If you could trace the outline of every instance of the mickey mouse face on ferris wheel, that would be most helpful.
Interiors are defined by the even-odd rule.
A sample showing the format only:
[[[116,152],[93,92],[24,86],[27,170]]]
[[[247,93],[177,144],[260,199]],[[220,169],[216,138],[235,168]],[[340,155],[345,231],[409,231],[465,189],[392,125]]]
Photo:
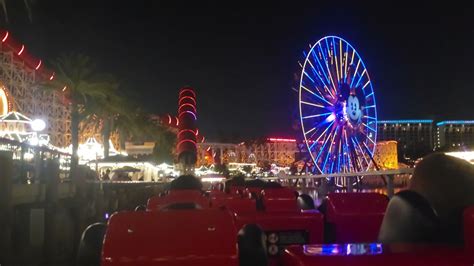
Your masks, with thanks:
[[[359,122],[362,116],[362,112],[360,104],[357,96],[353,95],[350,95],[347,100],[346,111],[349,118],[352,122]]]

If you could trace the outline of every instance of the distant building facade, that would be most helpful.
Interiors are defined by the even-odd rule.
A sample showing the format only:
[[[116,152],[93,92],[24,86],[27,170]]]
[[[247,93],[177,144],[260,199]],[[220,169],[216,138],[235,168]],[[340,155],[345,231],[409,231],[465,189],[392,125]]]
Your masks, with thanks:
[[[459,150],[474,149],[474,120],[452,120],[448,121],[442,121],[436,124],[437,126],[436,136],[437,140],[436,145],[437,149],[450,150]]]
[[[378,141],[376,147],[374,154],[374,160],[379,168],[383,170],[392,169],[397,169],[399,168],[398,161],[397,146],[397,142],[393,140],[389,140],[391,141]]]
[[[153,153],[153,150],[155,146],[155,142],[142,142],[138,143],[130,142],[126,142],[125,145],[125,150],[128,155],[148,155]]]
[[[263,141],[251,141],[247,143],[241,143],[237,144],[231,143],[210,143],[206,142],[197,144],[198,150],[198,165],[208,165],[216,163],[221,163],[225,164],[234,163],[255,163],[260,165],[263,164],[275,164],[279,166],[290,166],[295,160],[295,156],[298,151],[296,141],[295,139],[272,138],[268,138]]]
[[[378,123],[378,140],[383,141],[388,141],[393,140],[398,142],[398,156],[400,160],[415,160],[433,151],[435,147],[434,142],[434,125],[433,120],[380,120]]]

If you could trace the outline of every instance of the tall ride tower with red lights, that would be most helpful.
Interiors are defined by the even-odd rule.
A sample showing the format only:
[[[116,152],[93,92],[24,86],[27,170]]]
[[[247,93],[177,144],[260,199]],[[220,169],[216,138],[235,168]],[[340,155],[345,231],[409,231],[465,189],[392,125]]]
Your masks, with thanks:
[[[177,140],[177,144],[178,162],[182,173],[184,174],[193,173],[197,158],[196,136],[197,132],[196,122],[197,118],[196,101],[196,94],[193,88],[189,87],[184,87],[179,90],[178,111],[178,116],[179,122]]]

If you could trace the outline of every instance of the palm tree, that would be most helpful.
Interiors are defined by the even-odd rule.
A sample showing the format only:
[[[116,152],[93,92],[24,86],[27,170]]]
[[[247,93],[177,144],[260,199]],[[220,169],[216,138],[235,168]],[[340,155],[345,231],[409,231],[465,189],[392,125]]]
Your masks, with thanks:
[[[78,54],[71,54],[67,55],[63,55],[53,62],[56,72],[55,79],[43,85],[46,89],[61,90],[65,93],[70,105],[71,117],[71,137],[72,147],[71,170],[71,174],[74,178],[78,164],[78,157],[77,153],[79,142],[79,126],[82,120],[87,116],[91,114],[91,110],[92,102],[105,102],[108,96],[113,94],[112,87],[108,81],[97,75],[96,69],[90,58],[84,55]]]
[[[117,132],[116,122],[118,121],[120,126],[124,119],[128,121],[127,125],[131,126],[129,109],[123,98],[117,94],[118,83],[112,80],[105,84],[109,93],[105,98],[101,97],[88,102],[85,109],[85,117],[83,121],[83,126],[93,129],[96,132],[101,132],[104,150],[104,158],[109,157],[109,152],[110,148],[109,143],[110,138],[113,132]]]

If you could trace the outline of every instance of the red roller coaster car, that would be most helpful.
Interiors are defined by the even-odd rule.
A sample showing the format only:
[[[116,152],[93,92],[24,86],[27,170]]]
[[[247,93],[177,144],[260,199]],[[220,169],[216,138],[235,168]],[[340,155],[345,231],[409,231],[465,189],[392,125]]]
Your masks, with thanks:
[[[212,206],[224,206],[233,212],[236,218],[236,223],[239,228],[247,224],[257,224],[265,232],[267,245],[267,251],[270,258],[270,265],[278,265],[278,260],[279,256],[286,246],[290,245],[299,244],[322,243],[323,237],[323,215],[314,209],[305,210],[299,205],[298,194],[295,190],[286,187],[282,187],[275,183],[257,182],[247,182],[238,186],[234,185],[227,189],[227,193],[222,191],[212,191],[210,192]]]
[[[234,186],[226,191],[212,191],[208,193],[191,189],[172,189],[167,194],[151,198],[148,203],[147,211],[123,212],[112,215],[107,226],[100,224],[91,225],[84,233],[79,251],[79,262],[89,265],[197,265],[279,265],[286,266],[327,265],[472,265],[474,261],[474,207],[466,209],[464,216],[464,245],[454,245],[436,241],[436,213],[422,196],[410,190],[397,194],[388,205],[386,196],[370,193],[352,194],[348,193],[330,194],[323,205],[322,213],[315,210],[306,210],[305,205],[300,203],[292,189],[272,186],[257,187]],[[330,234],[333,239],[329,243],[323,241],[323,234]]]

